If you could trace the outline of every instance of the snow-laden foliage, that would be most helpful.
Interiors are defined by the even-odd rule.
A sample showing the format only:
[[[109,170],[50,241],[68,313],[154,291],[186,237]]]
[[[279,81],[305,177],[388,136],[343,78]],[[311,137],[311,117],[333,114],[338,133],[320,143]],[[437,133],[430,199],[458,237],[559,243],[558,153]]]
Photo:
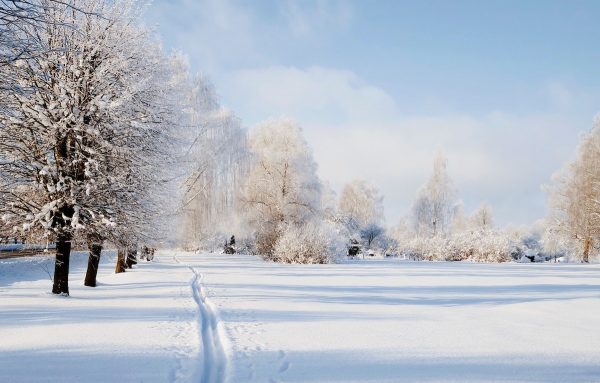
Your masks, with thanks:
[[[375,187],[362,180],[355,180],[345,185],[341,193],[338,206],[338,218],[350,228],[357,231],[371,224],[376,225],[382,225],[384,213],[383,206],[383,198]]]
[[[592,130],[582,138],[575,160],[569,163],[558,173],[554,177],[554,184],[550,191],[550,207],[548,235],[558,237],[553,239],[547,238],[545,242],[554,252],[560,248],[566,250],[574,257],[586,262],[593,256],[597,255],[600,242],[600,118],[596,118]]]
[[[73,12],[71,6],[54,7],[52,13],[44,15],[53,21],[52,27],[36,31],[41,43],[51,48],[28,60],[17,60],[14,65],[4,66],[2,70],[18,80],[13,91],[2,94],[8,109],[0,117],[0,133],[3,176],[0,188],[5,202],[1,208],[5,218],[3,222],[23,231],[38,228],[58,234],[85,228],[106,235],[119,225],[126,225],[129,231],[142,224],[146,196],[157,181],[157,161],[166,146],[165,133],[169,116],[164,97],[167,90],[168,72],[158,45],[150,40],[146,32],[131,25],[136,11],[123,2],[88,1],[77,4],[89,14]]]
[[[339,236],[334,227],[325,224],[321,222],[310,221],[302,224],[292,224],[285,226],[276,241],[273,250],[271,260],[283,263],[318,264],[331,263],[345,251],[344,240]]]
[[[56,264],[67,266],[71,239],[75,234],[92,235],[97,243],[108,238],[123,245],[136,242],[147,237],[161,212],[160,187],[164,179],[164,164],[169,162],[170,132],[175,113],[172,94],[170,68],[159,46],[137,22],[139,11],[131,1],[92,0],[77,2],[73,0],[54,4],[50,10],[44,9],[42,28],[35,22],[23,28],[22,37],[38,39],[34,46],[44,47],[34,55],[17,59],[7,65],[0,66],[1,77],[11,81],[1,88],[0,133],[0,207],[1,225],[23,233],[38,231],[57,239],[57,258],[67,256]]]
[[[5,65],[13,63],[16,60],[30,57],[38,53],[45,48],[35,36],[29,33],[52,25],[53,21],[44,16],[49,12],[53,11],[57,7],[62,7],[68,3],[57,0],[47,0],[43,1],[33,0],[4,0],[0,2],[0,65]],[[3,81],[2,75],[7,73],[0,73],[0,85]],[[80,12],[78,9],[73,8],[73,11]]]
[[[520,240],[512,240],[506,233],[496,230],[477,230],[473,231],[466,231],[446,236],[438,236],[430,238],[419,236],[415,236],[399,244],[400,253],[404,254],[414,259],[436,261],[463,261],[467,260],[477,262],[505,262],[514,260],[519,251]]]
[[[363,180],[355,180],[345,185],[340,196],[337,213],[334,220],[346,230],[349,240],[353,242],[360,242],[363,253],[372,248],[384,253],[387,241],[384,237],[385,231],[383,226],[384,222],[383,198],[380,194],[378,189]]]
[[[313,159],[312,152],[302,135],[302,131],[295,122],[288,120],[270,120],[261,124],[253,130],[250,139],[250,147],[255,157],[253,166],[249,173],[245,186],[242,201],[246,209],[249,225],[255,229],[257,250],[268,258],[272,257],[275,244],[287,227],[304,224],[319,214],[321,199],[321,191],[320,182],[316,174],[316,164]]]

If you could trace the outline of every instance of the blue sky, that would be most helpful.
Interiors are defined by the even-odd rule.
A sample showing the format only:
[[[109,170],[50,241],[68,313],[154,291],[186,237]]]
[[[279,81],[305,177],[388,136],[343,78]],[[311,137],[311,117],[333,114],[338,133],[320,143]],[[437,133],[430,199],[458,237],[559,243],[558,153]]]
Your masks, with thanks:
[[[574,153],[580,134],[588,130],[595,115],[600,111],[600,48],[599,1],[298,1],[156,0],[146,13],[148,24],[155,25],[167,49],[180,49],[188,56],[192,69],[208,75],[215,84],[223,104],[234,111],[249,128],[268,117],[291,116],[302,125],[320,166],[319,175],[339,191],[345,182],[361,177],[379,187],[385,197],[387,223],[394,224],[407,213],[419,186],[426,181],[435,152],[442,148],[448,157],[448,168],[455,187],[469,212],[483,202],[491,203],[497,224],[530,224],[545,215],[545,195],[541,187]]]

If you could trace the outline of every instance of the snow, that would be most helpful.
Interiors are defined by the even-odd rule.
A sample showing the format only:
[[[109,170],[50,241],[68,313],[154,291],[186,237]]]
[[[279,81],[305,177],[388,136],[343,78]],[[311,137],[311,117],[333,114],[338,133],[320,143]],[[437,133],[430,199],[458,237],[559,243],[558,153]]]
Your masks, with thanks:
[[[125,274],[113,275],[114,255],[103,257],[97,289],[82,287],[85,255],[73,256],[70,298],[49,295],[50,281],[43,267],[52,263],[44,257],[0,260],[0,381],[5,382],[340,382],[580,382],[597,381],[600,376],[600,335],[597,320],[600,316],[600,265],[556,264],[478,264],[463,262],[410,262],[391,259],[357,261],[330,265],[283,265],[263,262],[257,257],[160,252],[153,263],[143,263]]]
[[[87,254],[79,254],[72,257],[70,283],[71,297],[65,298],[50,294],[51,282],[44,268],[53,271],[53,262],[48,258],[7,259],[0,262],[0,367],[0,382],[187,382],[195,380],[199,343],[197,311],[190,286],[190,270],[178,264],[170,257],[152,264],[143,264],[131,272],[114,274],[115,255],[104,256],[99,272],[99,288],[87,288],[83,286]]]

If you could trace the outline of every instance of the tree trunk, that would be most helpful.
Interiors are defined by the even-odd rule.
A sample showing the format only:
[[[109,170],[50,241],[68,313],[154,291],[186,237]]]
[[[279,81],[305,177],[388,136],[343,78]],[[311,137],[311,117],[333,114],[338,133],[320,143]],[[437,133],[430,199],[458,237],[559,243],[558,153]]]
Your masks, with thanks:
[[[129,247],[127,251],[127,255],[126,264],[127,268],[132,268],[132,265],[137,264],[137,244],[134,246]]]
[[[88,246],[89,252],[87,270],[85,278],[84,285],[90,287],[96,287],[96,282],[97,274],[102,247],[102,240],[98,238],[88,238]]]
[[[71,246],[71,235],[66,233],[61,233],[57,235],[56,246],[55,267],[53,283],[52,293],[57,294],[69,295],[68,281],[69,271],[69,265]]]
[[[592,242],[592,240],[588,238],[586,238],[584,243],[583,262],[585,263],[589,263],[589,253],[591,248]]]
[[[115,273],[120,273],[125,272],[126,267],[125,250],[124,248],[119,248],[118,251],[118,255],[117,260]]]

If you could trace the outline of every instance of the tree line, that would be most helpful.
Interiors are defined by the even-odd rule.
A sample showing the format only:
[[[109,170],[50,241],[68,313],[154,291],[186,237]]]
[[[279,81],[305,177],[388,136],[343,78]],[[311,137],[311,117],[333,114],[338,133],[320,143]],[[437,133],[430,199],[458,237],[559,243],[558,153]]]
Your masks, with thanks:
[[[74,242],[85,243],[90,253],[85,285],[95,286],[101,250],[107,242],[119,248],[116,271],[120,272],[130,265],[142,244],[154,244],[167,233],[175,208],[169,196],[182,177],[179,164],[185,162],[185,150],[192,140],[185,135],[189,114],[188,74],[178,55],[166,56],[158,41],[141,23],[141,5],[134,1],[84,0],[5,1],[0,4],[0,213],[0,236],[24,236],[56,242],[56,256],[52,293],[69,295],[68,278],[71,248]]]
[[[485,202],[468,215],[449,174],[447,160],[441,151],[434,159],[430,178],[417,192],[410,212],[398,225],[386,228],[383,207],[383,198],[375,187],[362,180],[352,180],[344,186],[339,196],[316,174],[317,165],[297,123],[291,120],[275,119],[261,123],[250,132],[243,158],[245,166],[239,174],[236,204],[231,206],[229,217],[220,216],[206,222],[205,233],[196,237],[189,247],[216,250],[225,238],[235,231],[240,252],[259,254],[268,260],[290,263],[325,263],[358,252],[370,255],[402,256],[417,260],[428,260],[494,262],[548,260],[563,257],[575,261],[589,262],[590,257],[597,254],[600,247],[600,126],[597,119],[590,133],[584,136],[575,160],[555,175],[553,184],[547,188],[550,208],[547,217],[533,227],[496,227],[491,206]]]

